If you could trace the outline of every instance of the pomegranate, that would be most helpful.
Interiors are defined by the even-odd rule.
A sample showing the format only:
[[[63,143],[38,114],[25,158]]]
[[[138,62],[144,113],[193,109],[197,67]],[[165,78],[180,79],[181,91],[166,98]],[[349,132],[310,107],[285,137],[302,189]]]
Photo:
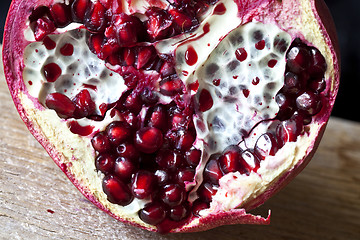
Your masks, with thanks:
[[[303,169],[310,160],[319,144],[335,100],[339,83],[339,56],[334,27],[323,0],[201,0],[197,1],[103,0],[13,0],[6,23],[3,51],[4,70],[11,94],[21,117],[31,132],[78,189],[94,204],[117,219],[151,231],[165,232],[187,232],[204,230],[225,224],[269,224],[270,216],[265,218],[246,213],[263,203],[283,187]]]

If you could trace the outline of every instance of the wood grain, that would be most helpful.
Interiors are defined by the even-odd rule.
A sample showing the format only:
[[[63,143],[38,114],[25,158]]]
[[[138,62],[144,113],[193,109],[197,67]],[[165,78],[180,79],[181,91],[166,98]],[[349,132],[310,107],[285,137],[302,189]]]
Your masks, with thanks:
[[[94,206],[82,196],[53,162],[43,149],[28,131],[18,115],[10,97],[1,68],[0,77],[0,182],[0,239],[116,239],[129,240],[140,239],[179,240],[192,239],[196,240],[215,239],[227,240],[242,239],[264,239],[268,240],[295,239],[351,240],[360,239],[360,124],[336,118],[330,120],[326,133],[317,153],[306,169],[291,183],[282,191],[254,212],[266,216],[268,209],[272,210],[272,223],[268,226],[250,226],[246,225],[226,226],[200,233],[159,235],[129,226],[115,220]]]

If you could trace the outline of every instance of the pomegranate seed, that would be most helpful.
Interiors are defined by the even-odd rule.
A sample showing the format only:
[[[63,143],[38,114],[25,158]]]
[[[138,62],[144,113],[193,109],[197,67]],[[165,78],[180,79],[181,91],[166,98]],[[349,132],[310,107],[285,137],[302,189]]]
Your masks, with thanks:
[[[141,99],[139,95],[133,92],[133,93],[129,95],[126,99],[124,103],[125,108],[134,113],[137,114],[141,111],[142,107],[142,103]]]
[[[255,145],[254,150],[254,151],[258,157],[259,156],[261,160],[263,160],[268,156],[274,156],[276,153],[278,149],[277,143],[275,137],[270,133],[265,133],[259,137]]]
[[[76,108],[74,103],[65,95],[60,93],[50,93],[46,98],[45,104],[49,109],[53,109],[54,110],[62,117],[68,118],[73,116],[75,109]]]
[[[202,152],[200,150],[196,149],[192,149],[186,153],[186,160],[187,162],[190,166],[195,167],[199,165],[201,157]]]
[[[288,119],[293,115],[295,111],[295,106],[294,108],[295,102],[295,100],[290,96],[285,95],[285,94],[280,92],[276,95],[275,99],[279,107],[279,111],[277,115],[277,119],[278,119],[281,121],[287,120]]]
[[[102,35],[100,34],[91,34],[89,38],[89,49],[95,54],[99,56],[101,55],[104,39]]]
[[[133,175],[131,182],[132,186],[132,192],[135,197],[139,199],[144,199],[148,197],[152,194],[157,180],[154,174],[148,171],[142,170],[137,172]]]
[[[118,59],[114,60],[113,57],[114,53],[116,54],[120,47],[118,45],[115,39],[107,39],[107,41],[102,45],[102,49],[101,49],[100,53],[97,54],[99,58],[103,60],[107,59],[107,61],[112,60],[113,63],[117,63],[115,62],[119,60]],[[112,64],[115,65],[117,64]]]
[[[184,188],[177,184],[171,184],[164,186],[160,191],[159,195],[161,200],[166,204],[171,207],[177,206],[181,204],[185,199],[186,195],[186,192]]]
[[[106,15],[105,17],[106,10],[104,6],[99,2],[93,2],[95,3],[91,3],[91,7],[87,9],[84,18],[84,26],[91,32],[96,32],[96,33],[100,32],[104,32],[107,23],[106,20]]]
[[[115,162],[115,158],[113,155],[105,153],[102,153],[97,156],[95,161],[96,169],[100,171],[105,174],[112,172],[114,170]]]
[[[73,45],[68,43],[69,44],[65,44],[60,50],[60,53],[65,56],[69,56],[73,55],[74,49]]]
[[[195,170],[190,168],[186,168],[178,172],[177,176],[177,180],[180,185],[182,185],[186,182],[193,182],[194,180],[195,174]]]
[[[192,146],[195,140],[195,133],[191,131],[180,131],[179,133],[179,137],[178,141],[176,145],[176,148],[183,151],[189,151]]]
[[[159,71],[160,75],[165,78],[166,77],[171,75],[176,74],[176,71],[173,63],[165,61],[162,65]]]
[[[196,19],[193,19],[181,12],[175,9],[170,9],[169,12],[173,17],[174,21],[178,26],[180,30],[184,31],[188,31],[192,29],[195,25],[198,25],[198,23]]]
[[[57,29],[54,23],[46,16],[45,16],[36,20],[36,22],[31,25],[34,27],[32,27],[36,41],[40,41],[44,39],[45,37]]]
[[[62,71],[58,64],[54,63],[50,63],[46,65],[45,65],[43,69],[43,72],[45,77],[48,82],[54,82],[61,76],[62,72]]]
[[[82,90],[76,95],[72,101],[76,104],[76,108],[74,112],[75,119],[76,118],[81,118],[86,117],[93,114],[95,110],[96,105],[95,104],[91,98],[90,94],[88,90],[84,89],[85,90]]]
[[[189,208],[183,205],[179,205],[170,209],[170,213],[169,215],[170,219],[176,221],[180,221],[184,219],[188,216],[189,212]]]
[[[133,45],[138,42],[143,40],[146,33],[143,24],[140,20],[140,19],[134,16],[130,16],[124,13],[120,13],[113,16],[112,25],[116,26],[117,32],[117,40],[120,47],[127,47]]]
[[[138,128],[138,126],[140,123],[139,118],[140,116],[134,114],[133,112],[125,111],[126,112],[122,112],[121,115],[130,126],[134,128]]]
[[[141,151],[145,153],[153,153],[157,151],[162,145],[163,141],[163,136],[160,130],[156,128],[152,127],[144,127],[146,128],[142,128],[136,132],[135,139],[135,146]]]
[[[127,142],[120,144],[116,149],[116,150],[119,156],[131,159],[132,160],[137,160],[139,157],[139,153],[133,144]]]
[[[154,173],[158,181],[159,186],[160,185],[162,185],[166,184],[169,179],[169,176],[167,172],[163,170],[156,170],[155,173]]]
[[[71,11],[73,20],[76,22],[83,23],[86,11],[89,8],[90,4],[90,0],[74,0],[74,1],[71,6]]]
[[[325,72],[327,68],[326,60],[325,59],[318,49],[314,48],[311,48],[310,53],[311,51],[312,60],[309,68],[308,69],[309,74],[312,76],[316,76],[316,77],[324,75]]]
[[[126,65],[129,66],[133,66],[135,63],[135,54],[132,48],[125,48],[123,51],[123,59]]]
[[[124,157],[118,157],[115,162],[114,172],[118,178],[119,177],[122,180],[126,182],[128,182],[131,178],[132,174],[135,172],[136,168],[135,164],[129,159]]]
[[[156,91],[152,91],[150,88],[146,87],[142,92],[140,96],[141,96],[141,100],[145,103],[146,106],[150,106],[156,104],[158,102],[159,98],[159,97]],[[156,127],[160,129],[160,128],[156,126],[153,127]]]
[[[125,142],[131,135],[131,129],[129,125],[125,122],[116,121],[109,124],[106,129],[107,135],[109,139],[110,142],[115,146],[119,145],[121,143]]]
[[[146,23],[147,32],[149,36],[151,41],[155,41],[163,39],[168,36],[169,31],[171,26],[173,22],[170,17],[167,11],[164,10],[156,7],[151,7],[145,13],[148,18],[147,22]]]
[[[205,112],[209,110],[213,105],[213,100],[211,95],[209,91],[205,89],[201,90],[199,98],[199,109],[201,112]]]
[[[143,209],[139,211],[139,215],[140,219],[146,223],[153,225],[156,225],[160,223],[165,219],[166,215],[166,211],[164,207],[159,203],[153,202],[148,204],[143,208]]]
[[[299,76],[291,72],[287,72],[285,75],[284,84],[284,91],[285,91],[289,94],[298,94],[304,87],[304,83],[303,79]]]
[[[195,216],[200,217],[200,216],[199,212],[203,210],[207,209],[210,207],[209,203],[205,202],[204,202],[200,199],[196,199],[198,200],[195,200],[192,206],[192,212]]]
[[[256,154],[254,154],[254,151],[250,149],[246,149],[241,155],[240,165],[241,163],[240,172],[242,174],[244,174],[249,175],[252,170],[255,171],[260,167],[260,158],[259,160]]]
[[[298,47],[296,46],[291,48],[288,52],[286,56],[287,58],[287,65],[290,71],[295,73],[299,73],[303,71],[309,67],[309,63],[311,62],[311,57],[309,52],[307,48],[303,47]]]
[[[221,169],[224,174],[226,174],[230,172],[234,172],[239,171],[240,167],[240,162],[241,152],[242,152],[238,145],[233,145],[228,147],[224,150],[224,151],[222,156],[219,159],[219,164]]]
[[[64,27],[71,23],[71,13],[70,6],[69,6],[64,3],[56,3],[50,7],[50,12],[53,19],[56,27]]]
[[[216,193],[217,191],[216,186],[210,183],[205,182],[205,183],[202,184],[197,191],[199,198],[205,202],[211,202],[212,198]]]
[[[176,75],[172,75],[170,76],[169,76],[160,81],[160,92],[164,95],[169,96],[173,96],[179,93],[182,93],[184,89],[184,85],[181,79]]]
[[[110,141],[109,141],[105,132],[99,132],[93,137],[91,141],[93,148],[97,151],[101,153],[109,151],[111,148]]]
[[[107,175],[103,180],[103,190],[107,196],[108,200],[113,203],[118,204],[122,206],[126,206],[126,205],[130,204],[133,199],[129,187],[122,182],[121,180],[116,177],[112,175]]]
[[[138,54],[137,63],[136,65],[137,69],[141,69],[142,68],[154,57],[156,53],[154,48],[152,47],[140,47],[138,50]]]
[[[163,150],[159,151],[156,157],[156,163],[162,168],[168,170],[175,170],[183,163],[183,159],[182,155],[178,152],[170,150]]]
[[[287,142],[295,142],[297,138],[301,133],[303,129],[303,119],[299,116],[295,116],[297,117],[292,117],[291,119],[281,122],[278,126],[276,130],[276,136],[279,147],[281,147]]]
[[[316,114],[321,111],[322,106],[322,102],[319,96],[309,91],[310,92],[305,92],[296,98],[296,105],[300,111],[306,114],[306,115],[310,115],[312,116]]]
[[[206,165],[204,171],[203,176],[204,174],[204,179],[213,183],[218,183],[220,178],[224,175],[223,174],[218,164],[218,160],[220,156],[216,155],[214,155],[210,157],[210,159]]]
[[[314,92],[318,94],[319,93],[323,92],[326,88],[326,82],[324,78],[322,76],[321,78],[313,79],[311,79],[308,83],[308,88]]]

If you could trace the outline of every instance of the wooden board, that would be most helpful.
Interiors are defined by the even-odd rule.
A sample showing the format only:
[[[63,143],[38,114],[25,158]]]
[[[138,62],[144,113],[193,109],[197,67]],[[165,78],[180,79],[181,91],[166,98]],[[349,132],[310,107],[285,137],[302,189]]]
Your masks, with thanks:
[[[0,239],[111,239],[132,240],[136,239],[147,240],[151,239],[168,240],[184,240],[192,239],[196,240],[217,239],[225,240],[246,239],[268,240],[295,239],[349,240],[360,239],[360,124],[336,118],[331,119],[323,140],[316,155],[306,169],[291,183],[282,191],[254,212],[267,216],[268,208],[272,210],[271,226],[252,226],[246,225],[224,226],[201,233],[160,235],[156,233],[152,233],[118,222],[91,204],[70,182],[28,131],[16,112],[4,79],[3,72],[1,67],[0,78],[0,199]]]

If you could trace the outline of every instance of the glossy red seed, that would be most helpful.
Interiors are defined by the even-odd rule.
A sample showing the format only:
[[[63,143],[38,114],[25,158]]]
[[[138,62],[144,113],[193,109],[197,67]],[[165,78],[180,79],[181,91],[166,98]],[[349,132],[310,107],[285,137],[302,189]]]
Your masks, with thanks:
[[[91,141],[93,148],[97,151],[101,153],[109,151],[111,148],[110,141],[109,141],[107,136],[105,132],[99,132],[93,137]]]
[[[116,176],[125,182],[128,182],[131,178],[132,174],[135,172],[136,168],[135,164],[128,158],[122,157],[118,157],[115,162],[114,168],[114,172]]]
[[[181,131],[179,132],[179,136],[178,140],[176,144],[176,148],[182,151],[189,151],[192,146],[195,140],[196,136],[195,132],[189,130],[187,131]]]
[[[176,151],[168,150],[162,150],[158,152],[158,153],[155,160],[158,165],[163,169],[168,170],[176,170],[183,162],[183,158],[182,154]]]
[[[155,173],[154,173],[157,179],[157,181],[159,185],[163,185],[167,183],[169,179],[169,174],[164,170],[156,170]]]
[[[89,38],[89,48],[91,51],[92,52],[97,55],[100,56],[102,50],[104,39],[103,35],[99,34],[91,34]]]
[[[134,142],[137,149],[145,153],[153,153],[160,149],[162,145],[163,141],[163,136],[162,132],[158,129],[153,127],[144,127],[146,128],[142,128],[136,132]]]
[[[101,153],[96,157],[95,162],[96,169],[100,171],[105,174],[112,172],[114,170],[115,162],[115,158],[113,155],[106,153]]]
[[[151,7],[145,13],[148,18],[146,22],[146,26],[147,32],[150,38],[150,41],[153,41],[160,40],[168,36],[169,31],[171,30],[171,26],[173,22],[168,12],[160,8],[155,7]]]
[[[297,94],[306,86],[302,78],[298,75],[291,72],[287,72],[285,75],[283,91],[284,91],[288,94]]]
[[[154,48],[152,47],[140,47],[138,50],[137,62],[136,65],[137,69],[140,69],[144,67],[150,60],[156,56],[156,52]]]
[[[324,57],[319,50],[315,48],[311,48],[310,53],[311,51],[311,56],[312,60],[309,69],[308,67],[308,71],[311,76],[318,77],[324,75],[325,72],[327,68],[327,64],[325,59]]]
[[[170,219],[176,221],[180,221],[184,219],[188,216],[189,212],[189,208],[184,205],[179,205],[170,209],[170,213],[169,215]]]
[[[156,225],[162,222],[166,217],[166,211],[163,205],[159,203],[153,202],[148,204],[143,208],[143,209],[139,211],[139,215],[140,219],[146,223],[153,225]]]
[[[197,25],[197,20],[190,17],[176,9],[171,9],[168,11],[173,17],[174,21],[178,26],[181,30],[185,31],[189,30],[195,25]]]
[[[137,171],[132,177],[131,183],[132,187],[131,187],[134,197],[141,199],[144,199],[150,196],[153,192],[157,180],[154,174],[148,171],[144,170]]]
[[[96,33],[105,31],[106,25],[106,14],[105,16],[106,11],[105,7],[99,2],[93,2],[95,3],[90,3],[91,7],[88,7],[84,17],[84,26],[91,32],[96,32]]]
[[[202,199],[198,199],[194,201],[191,209],[193,214],[198,217],[200,216],[200,213],[199,212],[203,210],[207,209],[211,206],[208,205],[210,204],[201,200]]]
[[[36,20],[36,22],[32,24],[32,28],[34,33],[35,39],[36,41],[40,41],[44,39],[45,37],[57,29],[54,23],[46,16],[45,16]]]
[[[161,200],[166,204],[171,207],[173,207],[179,205],[184,201],[186,196],[186,192],[184,188],[177,184],[171,184],[164,186],[160,191],[159,195]]]
[[[326,82],[324,78],[322,77],[320,78],[311,79],[308,83],[308,88],[315,93],[319,94],[319,93],[323,92],[326,88]]]
[[[72,17],[75,22],[80,22],[81,24],[84,20],[84,17],[87,9],[89,8],[90,4],[90,0],[74,0],[74,1],[71,6],[71,11]]]
[[[278,150],[278,146],[275,138],[273,134],[269,133],[265,133],[260,136],[257,141],[254,148],[256,155],[260,157],[260,160],[264,160],[267,156],[274,156]]]
[[[135,54],[133,48],[125,48],[122,53],[122,55],[125,65],[129,66],[133,66],[135,63]]]
[[[179,93],[182,93],[184,89],[184,85],[181,79],[176,76],[178,75],[173,75],[169,76],[160,81],[160,92],[163,94],[167,96],[173,96]]]
[[[296,109],[295,106],[295,100],[290,96],[285,95],[285,94],[280,92],[276,95],[275,99],[279,107],[279,111],[277,115],[277,120],[278,118],[281,122],[282,121],[289,119],[294,113]]]
[[[213,105],[213,100],[211,95],[209,91],[205,89],[201,90],[199,98],[199,109],[201,112],[205,112],[209,110]]]
[[[141,98],[138,94],[134,93],[131,93],[126,99],[124,103],[125,108],[130,111],[136,114],[137,114],[141,111],[143,102],[142,104]]]
[[[202,154],[201,150],[195,149],[194,148],[192,149],[187,152],[186,153],[186,160],[188,164],[192,167],[196,167],[200,163],[201,155]]]
[[[132,160],[137,160],[139,157],[140,156],[138,151],[135,147],[134,144],[127,142],[123,143],[121,143],[116,149],[118,155],[122,157],[128,158]]]
[[[74,114],[75,118],[81,118],[89,116],[93,114],[95,110],[96,106],[94,101],[92,99],[90,94],[88,90],[84,89],[85,90],[82,90],[76,95],[72,101],[75,103],[76,107]]]
[[[217,187],[210,183],[206,182],[202,184],[197,191],[197,193],[200,199],[205,202],[211,202],[212,198],[217,192]]]
[[[303,129],[303,120],[301,116],[297,115],[290,119],[282,122],[279,124],[276,130],[276,138],[279,145],[279,147],[281,147],[287,142],[295,142],[297,138],[301,133]]]
[[[146,106],[151,106],[155,105],[158,101],[159,100],[159,96],[157,92],[154,89],[154,91],[149,88],[144,88],[144,89],[140,95],[141,96],[141,100],[145,103]]]
[[[223,174],[218,164],[218,160],[220,156],[212,156],[206,165],[204,171],[203,175],[205,180],[214,183],[218,183],[220,178],[224,175]]]
[[[43,73],[45,77],[48,82],[54,82],[61,76],[62,72],[62,71],[58,64],[54,63],[49,63],[43,67]]]
[[[240,172],[241,174],[245,174],[249,175],[251,171],[255,171],[255,173],[260,166],[260,160],[257,155],[256,155],[252,149],[248,149],[241,153],[241,158],[240,165],[241,163]]]
[[[103,185],[102,183],[104,193],[106,194],[109,201],[113,203],[118,204],[122,206],[126,206],[126,205],[130,204],[133,199],[133,197],[128,186],[124,184],[121,180],[116,177],[112,175],[107,175],[103,180]]]
[[[53,109],[57,112],[59,116],[67,118],[73,116],[75,109],[76,108],[74,103],[65,95],[60,93],[51,93],[46,97],[45,104],[49,109]]]
[[[194,180],[195,174],[195,170],[190,168],[185,168],[187,169],[180,170],[177,175],[177,182],[181,185],[185,184],[185,182],[193,182]]]
[[[311,115],[312,116],[316,114],[321,111],[322,106],[322,102],[320,97],[312,92],[308,91],[309,92],[305,92],[296,98],[296,105],[299,110],[307,115]]]
[[[139,41],[143,40],[146,33],[146,31],[140,19],[135,16],[131,16],[124,13],[120,13],[120,14],[113,15],[112,25],[116,27],[116,38],[120,47],[127,47],[132,46]]]
[[[131,138],[132,132],[130,127],[126,122],[116,121],[109,124],[106,129],[106,132],[110,142],[115,146],[117,146],[122,143]]]
[[[287,65],[290,71],[291,71],[295,73],[299,73],[305,70],[309,67],[309,65],[311,62],[311,56],[307,48],[305,47],[298,47],[296,46],[291,48],[288,52],[286,56],[287,60]]]
[[[70,6],[65,4],[66,3],[56,3],[50,7],[50,12],[53,20],[57,28],[58,27],[64,27],[71,23],[71,15]]]
[[[219,159],[219,164],[221,169],[224,174],[226,174],[230,172],[234,172],[239,171],[240,167],[241,150],[239,146],[235,145],[231,145],[224,150],[223,154]]]

